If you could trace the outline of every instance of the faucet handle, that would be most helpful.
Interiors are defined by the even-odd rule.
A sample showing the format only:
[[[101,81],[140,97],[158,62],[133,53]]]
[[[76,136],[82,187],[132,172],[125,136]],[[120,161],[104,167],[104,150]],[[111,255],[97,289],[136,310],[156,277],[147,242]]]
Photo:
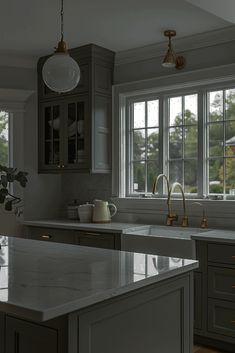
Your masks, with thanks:
[[[204,229],[207,228],[208,228],[208,224],[207,219],[206,217],[203,217],[201,222],[200,227]]]
[[[188,216],[183,216],[182,221],[182,225],[181,223],[182,227],[188,227],[189,225]]]
[[[176,214],[168,214],[167,217],[166,225],[168,226],[172,226],[174,221],[178,221],[178,215]]]
[[[201,224],[200,222],[200,227],[204,229],[204,228],[208,228],[208,223],[207,218],[205,214],[205,209],[204,205],[200,202],[193,202],[192,205],[194,204],[199,206],[202,207],[203,212],[202,217]]]

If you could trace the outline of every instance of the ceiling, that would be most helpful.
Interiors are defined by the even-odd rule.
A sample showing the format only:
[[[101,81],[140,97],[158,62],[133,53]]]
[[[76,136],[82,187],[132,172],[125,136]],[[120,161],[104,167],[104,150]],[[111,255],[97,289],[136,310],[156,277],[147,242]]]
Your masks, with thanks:
[[[231,25],[231,23],[192,4],[185,0],[77,0],[64,0],[65,22],[65,38],[70,48],[90,43],[94,43],[116,51],[121,51],[164,41],[163,33],[164,29],[176,29],[178,37],[182,37],[226,27]],[[59,39],[59,24],[60,0],[1,0],[0,22],[1,44],[0,54],[5,54],[31,56],[40,56],[51,53]]]

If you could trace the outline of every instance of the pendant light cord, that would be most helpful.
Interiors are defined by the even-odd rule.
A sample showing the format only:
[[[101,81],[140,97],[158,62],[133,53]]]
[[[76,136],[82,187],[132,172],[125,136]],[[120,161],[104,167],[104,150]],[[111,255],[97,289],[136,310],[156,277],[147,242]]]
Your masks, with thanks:
[[[61,18],[61,41],[63,41],[64,37],[64,4],[63,0],[61,0],[61,14],[60,12]]]

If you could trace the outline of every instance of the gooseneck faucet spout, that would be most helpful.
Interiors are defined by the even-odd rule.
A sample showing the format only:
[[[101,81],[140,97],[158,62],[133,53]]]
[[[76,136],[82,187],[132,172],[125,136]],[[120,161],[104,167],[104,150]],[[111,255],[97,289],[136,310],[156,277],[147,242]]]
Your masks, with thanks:
[[[183,207],[183,212],[182,225],[183,227],[187,227],[188,225],[188,217],[186,213],[186,206],[185,197],[182,185],[178,182],[174,182],[170,190],[169,197],[169,201],[168,199],[170,210],[171,208],[171,196],[176,187],[178,187],[179,188],[182,195]],[[170,225],[172,225],[171,223]]]
[[[172,225],[173,221],[175,221],[178,219],[177,215],[173,214],[172,212],[170,200],[170,195],[171,191],[169,183],[169,181],[168,177],[164,174],[159,174],[156,178],[153,185],[152,194],[155,194],[158,183],[161,178],[165,180],[166,181],[167,189],[167,205],[168,209],[167,220],[167,225]]]

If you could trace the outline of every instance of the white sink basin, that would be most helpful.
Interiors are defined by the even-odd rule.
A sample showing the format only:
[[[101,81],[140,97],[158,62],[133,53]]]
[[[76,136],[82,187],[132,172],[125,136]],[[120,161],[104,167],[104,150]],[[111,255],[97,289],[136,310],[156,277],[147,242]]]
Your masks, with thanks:
[[[173,257],[185,258],[192,259],[196,259],[196,254],[195,241],[191,239],[192,235],[208,231],[207,229],[195,228],[189,228],[162,226],[149,225],[137,227],[133,229],[129,229],[122,237],[121,246],[122,250],[129,251],[151,254]]]
[[[192,235],[205,232],[209,229],[193,228],[185,227],[187,228],[179,227],[162,226],[150,225],[146,225],[148,226],[143,226],[137,227],[133,230],[128,230],[128,234],[134,233],[132,234],[150,236],[169,238],[187,239],[190,240]]]

